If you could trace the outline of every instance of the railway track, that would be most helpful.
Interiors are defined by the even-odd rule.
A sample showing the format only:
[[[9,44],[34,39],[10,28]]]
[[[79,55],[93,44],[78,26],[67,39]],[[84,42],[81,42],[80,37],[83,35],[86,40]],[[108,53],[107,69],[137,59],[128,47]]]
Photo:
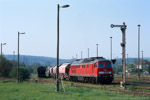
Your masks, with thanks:
[[[135,84],[133,83],[137,84],[150,85],[150,82],[148,81],[126,81],[127,84]],[[111,83],[119,83],[119,85],[122,80],[115,80]]]
[[[62,82],[66,85],[64,86],[70,86],[82,88],[89,88],[101,90],[111,91],[113,92],[126,94],[140,96],[146,96],[150,97],[150,83],[146,84],[143,83],[145,82],[140,83],[136,83],[133,81],[131,81],[130,85],[128,82],[127,88],[126,90],[122,88],[120,88],[120,81],[122,80],[114,80],[112,84],[94,84],[90,83],[76,82],[68,81],[64,81]],[[53,84],[54,86],[55,82],[55,79],[49,78],[51,79],[47,78],[49,79],[40,79],[38,83],[43,84],[49,84],[50,82],[51,86]]]

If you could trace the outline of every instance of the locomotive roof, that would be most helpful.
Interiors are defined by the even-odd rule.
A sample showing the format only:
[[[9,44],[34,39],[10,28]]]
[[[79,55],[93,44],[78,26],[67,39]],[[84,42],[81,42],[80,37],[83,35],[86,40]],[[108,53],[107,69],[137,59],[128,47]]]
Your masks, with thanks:
[[[72,65],[78,65],[87,64],[91,64],[101,61],[110,61],[102,57],[90,57],[92,58],[79,59],[78,59],[71,64]]]

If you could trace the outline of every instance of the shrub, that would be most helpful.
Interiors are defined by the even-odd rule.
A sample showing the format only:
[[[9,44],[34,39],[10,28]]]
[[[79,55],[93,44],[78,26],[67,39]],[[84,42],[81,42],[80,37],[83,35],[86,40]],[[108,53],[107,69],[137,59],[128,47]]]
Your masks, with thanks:
[[[30,74],[28,70],[28,69],[23,68],[19,68],[19,77],[20,81],[26,80],[30,78]],[[17,68],[14,68],[10,73],[10,77],[17,79]]]

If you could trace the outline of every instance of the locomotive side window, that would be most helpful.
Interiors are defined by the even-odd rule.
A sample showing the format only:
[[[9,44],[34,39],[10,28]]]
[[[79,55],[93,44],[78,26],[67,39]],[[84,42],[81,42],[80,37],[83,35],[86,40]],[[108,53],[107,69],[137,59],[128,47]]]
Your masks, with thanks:
[[[85,68],[85,65],[82,65],[82,68]]]
[[[97,68],[97,64],[95,64],[94,67]]]
[[[100,68],[104,67],[104,63],[99,63],[99,68]]]
[[[85,68],[85,65],[82,65],[82,68]]]
[[[111,63],[109,61],[107,64],[106,62],[106,67],[109,68],[111,67]]]
[[[87,65],[87,68],[89,68],[89,65]]]

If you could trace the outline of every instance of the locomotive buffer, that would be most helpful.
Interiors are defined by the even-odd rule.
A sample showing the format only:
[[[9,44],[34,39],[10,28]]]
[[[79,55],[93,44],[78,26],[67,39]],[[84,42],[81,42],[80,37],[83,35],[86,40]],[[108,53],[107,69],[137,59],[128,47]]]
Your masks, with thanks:
[[[123,72],[123,80],[124,88],[126,88],[126,67],[125,54],[126,56],[125,52],[126,40],[126,36],[125,38],[126,34],[126,29],[127,25],[126,27],[125,22],[123,22],[123,25],[117,25],[111,24],[111,28],[118,27],[121,29],[122,33],[122,41],[121,45],[122,49],[122,58]]]

